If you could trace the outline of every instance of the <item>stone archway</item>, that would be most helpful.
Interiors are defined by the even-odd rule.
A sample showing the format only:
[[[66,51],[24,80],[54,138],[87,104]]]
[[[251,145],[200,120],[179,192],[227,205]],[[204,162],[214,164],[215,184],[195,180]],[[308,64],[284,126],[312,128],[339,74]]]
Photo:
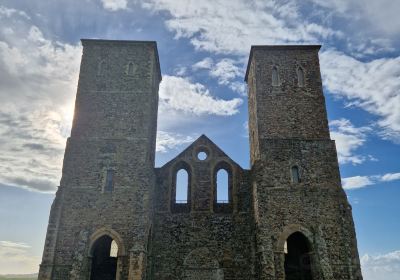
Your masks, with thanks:
[[[114,230],[107,228],[98,229],[90,238],[89,253],[89,280],[120,280],[120,275],[122,263],[122,259],[125,255],[125,248],[121,238]]]
[[[285,280],[313,280],[312,274],[311,251],[309,242],[303,234],[299,232],[295,232],[288,237],[286,241],[284,249],[285,257],[284,262]]]
[[[284,280],[314,280],[319,279],[319,272],[314,254],[314,235],[309,230],[302,226],[297,224],[293,224],[285,227],[278,239],[276,250],[277,258],[276,267],[277,279]]]
[[[117,253],[113,247],[114,247],[116,243],[111,237],[107,235],[103,235],[94,242],[92,250],[92,259],[90,276],[90,280],[116,280],[117,270],[117,262],[118,258]]]

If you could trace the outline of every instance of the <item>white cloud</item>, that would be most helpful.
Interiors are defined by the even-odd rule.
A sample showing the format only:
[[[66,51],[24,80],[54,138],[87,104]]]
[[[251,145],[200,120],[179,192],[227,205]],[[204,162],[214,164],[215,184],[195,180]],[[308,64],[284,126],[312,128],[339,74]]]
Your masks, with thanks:
[[[400,173],[386,173],[388,174],[380,175],[362,176],[358,176],[343,178],[342,179],[343,188],[348,190],[361,188],[379,183],[389,182],[391,181],[400,180]]]
[[[0,95],[3,105],[0,111],[0,151],[0,183],[37,191],[54,192],[58,184],[61,173],[62,161],[66,138],[69,134],[73,110],[73,105],[77,82],[81,47],[53,41],[46,39],[39,28],[31,24],[29,18],[17,11],[11,12],[12,20],[0,18],[0,81]]]
[[[193,71],[194,70],[203,69],[211,69],[211,68],[214,64],[214,62],[211,57],[207,57],[200,61],[199,61],[192,66]]]
[[[356,127],[348,120],[343,118],[338,120],[334,120],[329,123],[331,131],[331,138],[335,140],[338,154],[339,163],[343,164],[347,163],[360,164],[370,157],[368,157],[361,155],[355,154],[356,150],[360,147],[365,143],[367,137],[367,133],[371,131],[371,128],[367,127]]]
[[[226,58],[222,59],[215,64],[212,59],[208,57],[194,64],[192,67],[193,70],[205,69],[209,70],[209,75],[217,80],[219,85],[226,85],[232,90],[238,93],[243,96],[245,96],[247,91],[247,86],[244,82],[240,82],[235,79],[244,77],[244,72],[242,68],[237,65],[241,65],[241,63],[232,59]]]
[[[381,179],[383,181],[389,181],[400,180],[400,173],[388,173],[384,175],[383,175]]]
[[[235,61],[234,60],[226,58],[221,60],[213,66],[210,70],[210,75],[218,79],[218,83],[224,85],[231,83],[229,82],[239,76],[243,76],[243,71],[237,66]]]
[[[24,243],[8,241],[0,241],[0,247],[7,248],[16,248],[21,249],[30,248],[31,246],[27,245],[29,244]]]
[[[320,0],[310,0],[313,2],[327,9],[329,13],[333,12],[338,13],[338,15],[348,19],[352,19],[351,24],[355,25],[360,24],[364,24],[364,29],[367,30],[380,31],[392,35],[398,34],[400,31],[400,20],[397,15],[397,11],[400,10],[400,2],[391,0],[382,0],[378,1],[372,0],[332,0],[328,1]]]
[[[400,141],[400,57],[376,59],[369,62],[362,62],[340,52],[332,50],[328,50],[321,54],[321,68],[324,81],[324,86],[332,93],[349,101],[351,105],[359,107],[379,117],[378,124],[382,128],[381,136],[386,139],[390,139],[396,142]]]
[[[247,84],[243,82],[242,82],[235,81],[228,84],[229,88],[243,96],[247,96]]]
[[[190,136],[185,136],[181,134],[177,133],[171,133],[163,131],[158,131],[157,134],[156,152],[166,153],[169,150],[174,149],[184,144],[190,143],[194,141],[195,139],[194,137]]]
[[[187,71],[187,67],[183,66],[178,66],[178,67],[174,69],[174,71],[175,75],[179,76],[183,76],[185,75]]]
[[[361,188],[371,185],[375,184],[374,183],[368,176],[356,176],[352,177],[344,178],[342,180],[343,188],[347,190]]]
[[[40,261],[40,257],[32,254],[29,251],[30,246],[24,243],[21,243],[9,241],[0,241],[0,270],[2,274],[10,274],[18,272],[20,274],[34,273],[38,271]]]
[[[295,2],[279,1],[230,1],[228,14],[226,2],[222,1],[187,1],[183,3],[171,0],[149,0],[142,5],[152,11],[160,12],[168,11],[168,18],[164,21],[168,29],[175,32],[176,38],[187,37],[196,49],[217,53],[228,53],[247,57],[251,45],[263,44],[312,43],[318,43],[322,41],[330,42],[334,39],[353,38],[356,33],[353,29],[345,38],[342,31],[335,31],[330,28],[330,23],[321,19],[316,22],[311,21],[315,17],[307,17],[301,10],[301,5]],[[324,79],[324,84],[330,91],[351,101],[354,106],[358,106],[380,118],[378,122],[382,130],[381,136],[386,139],[400,141],[400,83],[399,75],[400,67],[400,57],[379,59],[366,62],[357,60],[352,57],[339,52],[330,50],[321,53],[321,67]],[[371,36],[376,39],[354,40],[349,39],[347,43],[355,50],[362,51],[368,54],[373,54],[380,49],[392,49],[390,38]],[[344,1],[338,0],[324,6],[328,9],[335,7],[342,12],[350,10],[354,11],[353,4],[349,5]],[[393,13],[398,4],[388,3],[383,14]],[[211,60],[207,59],[194,67],[209,68]],[[235,68],[230,71],[222,73],[226,76],[235,75]],[[220,78],[220,83],[227,83],[224,77],[215,72]],[[359,6],[368,6],[357,0]],[[322,0],[316,3],[323,6]],[[365,17],[369,14],[362,12]],[[379,4],[369,5],[374,7]],[[391,22],[387,25],[393,26]],[[365,27],[361,26],[360,31]]]
[[[29,19],[31,18],[23,11],[17,10],[15,9],[2,6],[0,6],[0,17],[4,16],[7,17],[12,17],[14,15],[18,15],[22,17],[26,17],[24,18]]]
[[[160,87],[160,110],[161,112],[172,109],[173,110],[198,115],[209,115],[228,116],[233,115],[239,112],[238,108],[242,103],[242,99],[235,98],[228,100],[219,99],[211,95],[208,89],[203,85],[199,83],[192,83],[188,78],[164,75]]]
[[[361,257],[360,261],[364,280],[396,280],[400,279],[400,251],[395,251],[384,254],[372,256],[367,254]]]
[[[122,10],[127,9],[127,4],[128,4],[127,0],[101,0],[102,3],[105,10],[106,9],[112,11]]]
[[[0,176],[0,183],[30,190],[45,192],[54,192],[58,184],[61,175],[62,161],[66,138],[69,136],[81,54],[81,46],[52,41],[46,38],[38,27],[32,25],[29,19],[16,10],[3,10],[3,15],[0,19],[0,70],[2,74],[0,78],[0,95],[3,105],[0,111]],[[213,96],[204,85],[197,83],[192,83],[186,78],[165,75],[160,88],[160,127],[162,128],[166,120],[173,120],[175,126],[186,121],[191,121],[194,116],[228,116],[238,113],[242,100],[238,98],[224,100]],[[158,148],[160,152],[190,140],[178,134],[170,134],[168,139],[165,134],[160,140]],[[167,126],[165,131],[173,131],[173,128]],[[5,16],[12,16],[12,22]],[[180,74],[185,70],[179,69]]]
[[[334,9],[338,11],[336,12],[342,13],[346,12],[349,9],[351,1],[347,0],[332,0],[328,1],[320,0],[310,0],[313,2],[325,8]]]
[[[311,23],[305,18],[300,17],[299,7],[296,2],[280,1],[249,1],[233,0],[228,2],[211,0],[197,1],[193,0],[182,2],[171,0],[149,0],[141,4],[146,8],[156,12],[169,11],[169,18],[165,23],[168,29],[175,32],[177,38],[188,38],[193,46],[197,49],[220,53],[227,53],[247,55],[250,49],[250,45],[259,44],[272,44],[296,42],[317,42],[324,38],[329,38],[333,36],[341,36],[341,33],[315,23]]]

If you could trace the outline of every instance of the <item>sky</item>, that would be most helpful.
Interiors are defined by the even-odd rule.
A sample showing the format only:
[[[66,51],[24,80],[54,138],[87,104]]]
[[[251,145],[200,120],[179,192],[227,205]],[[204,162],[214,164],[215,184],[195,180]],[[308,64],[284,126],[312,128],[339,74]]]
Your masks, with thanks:
[[[0,259],[0,274],[37,272],[41,257],[51,203],[60,180],[65,142],[70,133],[82,47],[80,38],[91,38],[157,41],[163,79],[160,86],[156,165],[161,166],[175,156],[202,134],[206,135],[244,168],[249,168],[249,143],[247,127],[247,101],[244,74],[251,45],[296,44],[321,44],[320,61],[332,140],[336,140],[343,186],[352,205],[364,280],[400,280],[400,202],[400,28],[400,1],[394,0],[245,0],[204,0],[200,1],[156,0],[58,0],[46,1],[0,0]]]

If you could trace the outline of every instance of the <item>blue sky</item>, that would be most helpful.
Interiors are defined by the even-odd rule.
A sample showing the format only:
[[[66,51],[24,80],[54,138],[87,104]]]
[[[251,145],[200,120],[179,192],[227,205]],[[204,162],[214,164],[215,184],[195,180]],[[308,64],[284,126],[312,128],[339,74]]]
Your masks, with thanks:
[[[336,140],[343,183],[353,209],[363,273],[366,280],[389,280],[400,279],[399,203],[400,193],[400,18],[398,14],[400,2],[395,0],[364,0],[220,1],[214,0],[192,1],[154,0],[135,1],[123,0],[101,0],[37,1],[1,0],[0,5],[0,98],[0,274],[37,272],[42,252],[50,206],[60,179],[65,142],[70,132],[81,52],[80,38],[157,40],[163,78],[160,88],[160,98],[156,166],[166,163],[199,136],[204,133],[244,168],[249,168],[249,151],[247,133],[247,110],[246,89],[243,79],[250,46],[260,44],[321,44],[320,61],[332,138]]]

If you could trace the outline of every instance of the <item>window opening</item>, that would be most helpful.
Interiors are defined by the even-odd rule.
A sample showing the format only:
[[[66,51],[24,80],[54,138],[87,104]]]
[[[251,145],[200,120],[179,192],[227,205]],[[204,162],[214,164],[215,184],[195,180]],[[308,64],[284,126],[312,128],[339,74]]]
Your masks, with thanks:
[[[104,191],[107,192],[112,192],[114,188],[114,170],[107,170],[106,179],[106,181]]]
[[[202,161],[207,159],[208,156],[206,152],[202,151],[197,154],[198,159]]]
[[[134,73],[134,67],[132,62],[131,61],[128,65],[127,74],[129,75],[133,75]]]
[[[300,178],[299,169],[297,166],[293,166],[291,169],[292,177],[292,182],[294,183],[298,183],[300,182]]]
[[[274,86],[278,86],[279,84],[279,75],[278,70],[276,66],[273,66],[272,71],[272,85]]]
[[[175,202],[179,204],[186,204],[188,201],[188,195],[189,179],[188,172],[184,169],[180,169],[176,174],[176,193]]]
[[[217,173],[217,189],[216,187],[217,195],[217,203],[221,203],[224,204],[229,203],[229,177],[228,172],[224,169],[219,169]]]
[[[302,87],[303,86],[304,86],[305,79],[304,78],[304,71],[300,66],[297,70],[298,78],[298,86]]]
[[[115,240],[114,239],[111,243],[110,252],[110,257],[117,257],[118,255],[118,246]]]

